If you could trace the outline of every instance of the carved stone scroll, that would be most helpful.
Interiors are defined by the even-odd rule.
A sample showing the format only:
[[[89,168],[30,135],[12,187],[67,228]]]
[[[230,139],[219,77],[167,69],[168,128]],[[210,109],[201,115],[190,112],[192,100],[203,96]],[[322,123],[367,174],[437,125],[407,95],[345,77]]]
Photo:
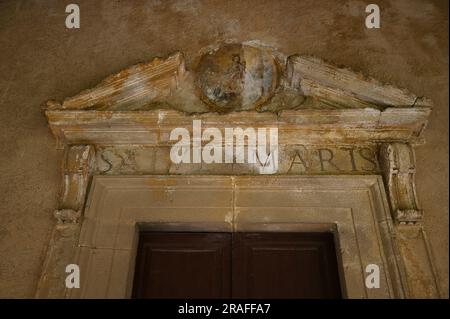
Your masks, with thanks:
[[[76,223],[81,216],[81,211],[83,207],[90,175],[94,168],[94,147],[90,145],[73,145],[66,148],[63,164],[63,171],[62,190],[60,196],[59,208],[55,211],[54,215],[57,219],[58,223]]]
[[[415,182],[415,160],[414,151],[411,145],[403,143],[393,143],[391,144],[384,144],[380,147],[379,160],[382,170],[385,183],[388,190],[389,197],[394,220],[400,224],[414,224],[421,221],[423,216],[423,212],[419,207],[416,193]]]
[[[85,202],[86,194],[91,174],[93,173],[95,157],[93,145],[67,145],[62,163],[62,190],[58,209],[54,212],[57,222],[52,232],[43,267],[43,270],[37,287],[36,298],[64,298],[68,290],[65,286],[65,270],[67,265],[72,263],[74,254],[78,244],[78,240],[81,226],[80,219]]]

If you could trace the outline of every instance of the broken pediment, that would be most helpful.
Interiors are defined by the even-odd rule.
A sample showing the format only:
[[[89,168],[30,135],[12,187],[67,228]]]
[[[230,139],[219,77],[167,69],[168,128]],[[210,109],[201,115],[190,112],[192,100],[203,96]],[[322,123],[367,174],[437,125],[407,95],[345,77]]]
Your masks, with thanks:
[[[182,53],[176,53],[166,58],[157,58],[147,63],[138,64],[108,77],[96,86],[67,99],[62,102],[48,101],[46,108],[50,110],[81,110],[124,111],[170,109],[191,113],[246,111],[265,111],[276,112],[288,109],[358,109],[371,108],[381,110],[391,107],[430,107],[431,103],[428,99],[419,97],[407,91],[390,86],[346,69],[336,67],[316,58],[297,55],[287,57],[273,49],[249,43],[241,44],[227,44],[207,50],[200,55],[192,69],[187,70]]]
[[[422,136],[431,110],[431,101],[348,70],[334,66],[316,58],[295,55],[288,57],[270,48],[245,43],[224,45],[203,50],[191,67],[186,67],[182,53],[135,65],[107,78],[95,86],[61,102],[47,101],[45,113],[59,149],[64,149],[61,174],[62,188],[58,206],[54,213],[57,220],[52,236],[38,289],[37,296],[62,297],[69,291],[62,285],[52,283],[64,282],[62,269],[76,257],[83,255],[76,250],[100,247],[89,240],[102,232],[94,228],[100,222],[92,218],[92,213],[107,217],[102,242],[109,242],[111,219],[119,222],[113,229],[131,231],[115,241],[121,245],[136,234],[136,226],[151,223],[152,209],[160,211],[154,219],[158,225],[201,227],[217,227],[213,220],[219,208],[216,204],[210,214],[199,189],[210,190],[214,201],[222,184],[231,181],[231,200],[238,188],[236,180],[242,180],[239,196],[245,191],[252,197],[258,189],[269,201],[281,203],[271,216],[252,221],[248,216],[261,216],[262,205],[256,205],[254,214],[247,210],[240,217],[244,224],[276,229],[281,225],[291,232],[296,226],[303,231],[322,225],[341,231],[338,237],[368,238],[368,225],[375,230],[361,251],[380,251],[380,242],[387,248],[389,262],[395,261],[398,249],[388,241],[406,231],[396,227],[410,227],[415,246],[428,248],[417,233],[424,216],[416,195],[414,146],[423,142]],[[192,206],[189,191],[200,198],[199,207],[191,207],[197,214],[197,220],[185,222],[186,205]],[[218,216],[230,229],[241,229],[230,221],[229,209],[224,206],[225,216]],[[360,278],[361,266],[353,267],[353,255],[343,250],[341,256],[350,255],[350,270],[355,269],[355,277]],[[173,195],[178,182],[183,195]],[[365,219],[354,229],[348,227],[361,220],[362,215]],[[274,174],[272,179],[257,177],[262,174]],[[176,220],[176,207],[180,207],[180,221]],[[122,259],[118,265],[131,265],[130,261]],[[258,145],[249,137],[257,134]],[[144,200],[137,207],[135,198]],[[123,208],[112,200],[126,204]],[[342,247],[359,246],[351,243]],[[168,203],[162,206],[161,197]],[[337,212],[345,217],[337,219]],[[294,198],[296,203],[285,203]],[[252,204],[240,206],[248,209]],[[110,269],[120,269],[111,264]],[[368,293],[363,290],[359,297]]]
[[[66,99],[60,104],[50,101],[47,104],[50,109],[83,110],[141,110],[158,103],[163,103],[179,88],[179,84],[185,75],[184,59],[181,53],[176,53],[165,59],[156,58],[150,62],[137,64],[108,77],[93,88],[83,91],[77,95]]]

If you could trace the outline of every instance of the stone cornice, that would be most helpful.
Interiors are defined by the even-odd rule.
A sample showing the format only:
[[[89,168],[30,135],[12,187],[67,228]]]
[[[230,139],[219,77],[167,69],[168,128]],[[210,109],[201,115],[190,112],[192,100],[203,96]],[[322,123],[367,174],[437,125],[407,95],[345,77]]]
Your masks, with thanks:
[[[231,127],[279,127],[279,144],[341,143],[369,143],[400,142],[417,144],[422,142],[422,132],[427,123],[427,119],[431,110],[424,107],[414,108],[388,108],[382,111],[374,109],[305,110],[286,110],[276,113],[250,111],[242,112],[233,112],[225,114],[212,113],[192,115],[172,110],[130,111],[87,111],[49,110],[45,112],[51,129],[57,140],[59,147],[69,144],[128,144],[167,145],[170,131],[176,127],[191,128],[193,119],[200,119],[204,127],[212,126],[220,128]]]

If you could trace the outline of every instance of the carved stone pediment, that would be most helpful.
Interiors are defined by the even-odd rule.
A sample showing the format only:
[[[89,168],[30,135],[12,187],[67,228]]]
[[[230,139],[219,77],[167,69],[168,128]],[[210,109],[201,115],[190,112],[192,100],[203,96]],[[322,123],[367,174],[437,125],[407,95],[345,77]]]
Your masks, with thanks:
[[[178,52],[166,58],[157,58],[150,62],[138,64],[108,77],[96,86],[64,100],[62,103],[50,100],[47,104],[47,110],[87,110],[128,111],[139,110],[172,109],[188,113],[202,113],[211,111],[224,112],[248,110],[277,112],[284,109],[317,109],[372,108],[382,110],[391,107],[430,107],[431,103],[428,99],[419,97],[405,90],[382,84],[377,81],[346,69],[336,67],[316,58],[298,55],[286,56],[270,48],[250,43],[238,44],[234,43],[205,50],[197,59],[197,63],[190,70],[186,69],[182,53]]]
[[[287,56],[270,48],[250,43],[238,44],[234,43],[206,49],[198,56],[191,69],[186,69],[182,53],[175,53],[164,59],[157,58],[150,62],[136,65],[108,77],[95,87],[84,91],[59,103],[54,101],[47,102],[46,116],[60,148],[65,147],[69,154],[77,154],[78,146],[98,150],[96,166],[82,173],[66,173],[64,188],[67,194],[75,194],[78,198],[75,206],[65,197],[57,215],[59,220],[75,221],[79,214],[67,214],[67,207],[77,213],[81,208],[88,176],[93,172],[108,174],[132,173],[136,174],[162,172],[167,174],[220,172],[224,174],[251,174],[260,168],[222,165],[218,168],[173,165],[164,161],[168,156],[169,148],[175,143],[169,137],[172,130],[179,127],[190,129],[194,120],[200,120],[204,129],[213,128],[223,131],[228,127],[256,128],[277,127],[280,159],[277,174],[382,174],[389,194],[392,213],[396,221],[406,224],[420,222],[422,215],[416,199],[413,174],[414,160],[412,145],[422,144],[422,133],[431,110],[431,102],[427,99],[342,68],[338,68],[319,59],[297,55]],[[159,153],[158,161],[150,160]],[[70,185],[69,180],[77,181]]]
[[[342,181],[332,186],[334,197],[323,198],[335,202],[349,196],[348,189],[352,189],[354,198],[361,203],[374,202],[360,212],[364,215],[371,210],[391,212],[380,216],[378,227],[386,232],[382,245],[391,248],[390,239],[401,238],[405,228],[408,234],[420,235],[423,213],[417,201],[414,177],[415,171],[414,146],[423,142],[422,134],[431,111],[431,101],[343,68],[339,68],[316,58],[298,55],[286,56],[270,48],[250,43],[242,43],[208,48],[199,54],[192,66],[187,69],[181,52],[136,65],[108,77],[97,85],[61,102],[48,100],[45,111],[49,125],[57,141],[57,147],[65,149],[62,174],[62,190],[58,207],[54,214],[57,219],[44,266],[37,296],[67,296],[67,290],[62,284],[63,268],[81,249],[80,238],[97,238],[88,224],[92,222],[86,212],[98,210],[86,200],[93,192],[103,192],[95,184],[89,187],[93,176],[119,181],[127,175],[132,179],[141,175],[161,175],[152,181],[169,179],[174,175],[188,175],[188,188],[203,175],[222,175],[233,181],[246,175],[252,185],[260,174],[274,174],[274,180],[295,180],[300,177],[309,183],[304,192],[292,184],[296,193],[310,199],[314,212],[308,214],[308,223],[319,224],[317,208],[322,200],[309,197],[309,193],[317,184],[321,174]],[[198,161],[176,162],[169,156],[176,141],[170,136],[174,129],[183,129],[189,137],[188,147],[189,155],[211,141],[199,134],[194,145],[194,122],[200,122],[202,129],[222,133],[229,129],[251,130],[274,129],[277,137],[276,147],[269,150],[270,160],[248,163],[233,161],[206,162]],[[221,137],[217,145],[247,148],[247,158],[258,154],[249,152],[248,140],[225,142]],[[375,181],[380,193],[366,192],[370,180]],[[171,195],[174,189],[171,184],[156,192]],[[416,236],[415,243],[426,251],[426,241]],[[349,218],[342,226],[344,237],[349,235]],[[369,219],[357,229],[366,235]],[[391,261],[397,258],[397,247],[386,258]],[[353,220],[353,207],[349,212],[353,222],[360,220],[360,214]],[[125,227],[136,231],[128,218]],[[108,233],[112,229],[109,224],[102,230]],[[269,178],[263,183],[272,183]],[[223,178],[215,176],[210,180]]]
[[[156,103],[163,103],[173,91],[177,89],[181,78],[185,75],[184,59],[181,53],[176,53],[165,59],[156,58],[150,62],[137,64],[108,77],[98,84],[96,87],[83,91],[77,95],[66,99],[60,104],[54,101],[47,102],[48,109],[75,110],[132,110],[145,109]]]

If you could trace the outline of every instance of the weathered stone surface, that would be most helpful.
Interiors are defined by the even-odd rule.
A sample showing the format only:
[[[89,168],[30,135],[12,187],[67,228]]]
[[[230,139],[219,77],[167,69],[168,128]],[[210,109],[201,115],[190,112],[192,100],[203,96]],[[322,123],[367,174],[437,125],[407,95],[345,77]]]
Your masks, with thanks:
[[[45,257],[35,296],[37,298],[64,298],[67,292],[67,288],[65,286],[66,266],[74,261],[75,254],[78,244],[80,229],[80,223],[71,223],[67,224],[59,223],[53,229]]]
[[[155,103],[163,103],[173,91],[177,89],[185,75],[184,59],[181,53],[177,53],[165,59],[157,58],[150,62],[138,64],[131,67],[116,74],[109,76],[95,87],[84,91],[75,96],[65,99],[61,106],[53,101],[49,101],[46,106],[50,109],[58,108],[65,109],[127,110],[144,109],[149,108]]]
[[[200,88],[202,99],[214,109],[220,112],[243,109],[255,109],[271,98],[279,81],[279,71],[274,57],[267,51],[256,47],[243,44],[228,44],[213,51],[204,54],[201,58],[196,70],[197,75],[196,84]]]
[[[437,298],[441,297],[441,293],[439,289],[438,279],[436,276],[436,272],[433,254],[429,246],[427,238],[423,227],[419,225],[411,226],[403,226],[405,225],[396,227],[396,236],[405,266],[410,298]]]
[[[94,179],[93,191],[86,213],[86,220],[80,238],[80,247],[75,259],[86,276],[82,280],[83,289],[69,291],[66,296],[70,298],[126,298],[130,296],[129,285],[133,282],[129,275],[133,266],[133,252],[136,248],[137,229],[150,229],[188,231],[203,230],[234,231],[332,231],[336,233],[342,267],[346,298],[403,298],[406,292],[399,276],[399,256],[391,251],[392,239],[392,229],[380,230],[377,220],[390,220],[387,206],[383,205],[384,197],[380,178],[375,176],[359,176],[355,178],[344,176],[299,177],[291,176],[254,177],[248,176],[143,176],[125,177],[99,176]],[[361,271],[368,263],[378,263],[381,272],[379,289],[367,289],[361,279]]]
[[[119,146],[115,147],[101,146],[96,149],[96,173],[104,175],[136,174],[134,175],[151,174],[230,174],[234,175],[259,174],[266,164],[257,161],[253,164],[249,163],[186,163],[174,164],[170,159],[170,146]],[[377,155],[377,145],[355,146],[350,145],[337,147],[332,145],[283,145],[278,148],[279,163],[278,170],[273,174],[313,175],[322,174],[378,174],[380,170]]]
[[[364,146],[357,146],[311,145],[296,145],[298,146],[280,147],[280,165],[279,172],[282,174],[377,174],[379,171],[379,165],[377,159],[377,147],[372,145]]]
[[[291,86],[298,88],[307,95],[316,97],[319,99],[346,106],[361,107],[377,106],[382,107],[395,106],[404,107],[421,106],[430,107],[432,104],[429,99],[418,97],[406,90],[399,89],[389,85],[384,85],[374,79],[365,77],[361,74],[358,74],[347,69],[338,68],[317,58],[295,55],[288,58],[287,65],[288,80]]]
[[[287,58],[281,53],[271,48],[248,42],[225,44],[201,53],[194,71],[186,71],[183,55],[179,52],[164,59],[157,58],[150,62],[135,65],[107,78],[95,87],[65,100],[61,103],[53,100],[48,101],[46,106],[48,110],[64,109],[69,110],[121,110],[175,109],[189,113],[203,113],[211,110],[223,113],[232,111],[251,110],[276,112],[284,109],[313,108],[325,109],[346,108],[365,108],[384,109],[388,107],[431,107],[431,103],[428,99],[418,97],[407,91],[388,85],[384,85],[373,79],[365,78],[360,74],[328,64],[316,58],[294,55]]]
[[[90,177],[91,177],[95,166],[94,159],[94,155],[95,151],[93,145],[67,145],[65,152],[65,156],[62,167],[62,184],[60,196],[59,211],[54,215],[61,221],[65,221],[76,220],[77,211],[79,216],[81,216],[81,212],[84,208],[84,204]]]
[[[394,143],[390,144],[384,144],[380,147],[379,160],[381,164],[382,172],[389,195],[390,202],[393,215],[395,221],[402,224],[414,224],[422,221],[423,213],[419,206],[416,192],[415,181],[415,155],[411,145],[399,143]]]
[[[168,173],[171,163],[169,156],[170,149],[168,146],[164,147],[127,146],[123,147],[101,147],[103,146],[97,148],[97,163],[96,172],[100,174],[163,174]]]
[[[81,212],[80,210],[76,211],[72,209],[61,209],[59,210],[55,210],[54,215],[54,216],[59,224],[76,224],[81,216]]]
[[[197,215],[207,229],[232,230],[253,230],[263,225],[269,229],[287,229],[281,225],[288,223],[291,230],[297,223],[324,224],[336,230],[343,241],[340,248],[344,272],[353,276],[345,281],[348,296],[366,298],[407,297],[418,287],[412,284],[408,286],[405,276],[406,272],[399,263],[401,249],[397,249],[391,218],[380,177],[371,176],[355,176],[351,179],[328,185],[322,184],[320,175],[332,175],[337,179],[344,175],[385,175],[393,215],[396,221],[414,224],[422,213],[409,199],[414,189],[413,171],[403,146],[412,152],[410,145],[422,142],[422,134],[430,112],[430,105],[405,91],[386,86],[314,59],[293,57],[288,60],[286,73],[277,67],[281,60],[254,46],[228,45],[203,55],[194,73],[185,72],[160,96],[154,99],[146,88],[133,93],[133,85],[162,67],[168,61],[156,61],[130,85],[118,87],[112,96],[114,80],[107,80],[93,90],[74,98],[81,108],[67,109],[55,102],[50,102],[45,114],[60,146],[90,143],[95,150],[96,166],[88,170],[120,182],[127,179],[131,186],[134,178],[118,175],[166,175],[158,177],[142,177],[149,185],[131,190],[103,193],[100,202],[90,202],[89,212],[100,209],[100,213],[90,213],[83,224],[77,258],[91,270],[89,275],[105,286],[112,277],[117,279],[114,290],[108,291],[107,296],[128,296],[130,279],[120,275],[130,264],[135,243],[136,223],[158,223],[159,228],[198,225],[190,216]],[[202,161],[175,162],[169,158],[171,149],[177,141],[171,139],[171,131],[181,128],[190,136],[186,142],[191,153],[199,153],[208,141],[200,134],[203,129],[214,129],[221,137],[227,129],[274,129],[278,143],[265,162],[261,162],[255,149],[246,153],[247,162],[229,162],[215,161],[209,164]],[[368,291],[356,276],[363,266],[373,262],[379,264],[386,281],[382,290]],[[206,177],[197,175],[233,175],[228,177],[211,176],[206,179],[238,183],[242,189],[230,191],[197,185]],[[56,235],[61,225],[77,222],[82,212],[63,208],[54,215],[61,221],[54,230]],[[70,297],[101,296],[104,290],[85,282],[89,289],[69,294]],[[44,273],[57,263],[54,252],[65,243],[59,243],[57,237],[52,246]],[[75,187],[68,187],[82,192],[78,177],[88,176],[84,164],[74,174]],[[190,103],[212,108],[217,113],[193,114]],[[271,180],[238,175],[276,174]],[[95,275],[105,266],[115,270],[100,278]],[[248,147],[249,141],[242,138],[240,142],[231,141],[233,147]],[[195,145],[191,145],[195,135],[194,122],[202,125]],[[300,189],[296,183],[302,178],[309,187]],[[68,247],[65,258],[73,257],[73,248]],[[75,203],[80,203],[85,194],[78,192]],[[120,250],[123,256],[114,261],[115,250]],[[340,212],[340,217],[326,210],[331,207]],[[103,179],[97,187],[102,188],[110,182]],[[424,268],[430,278],[435,276],[433,270]],[[317,213],[318,207],[327,203],[323,213]],[[219,146],[231,146],[220,137]],[[114,94],[129,98],[114,100]],[[168,175],[190,175],[179,179]],[[111,233],[116,233],[115,241],[111,243]],[[127,75],[119,74],[117,82]],[[66,161],[66,167],[72,167],[71,161]],[[192,90],[194,81],[199,91]],[[397,152],[384,152],[394,147]],[[133,206],[143,199],[142,206]],[[247,161],[251,156],[259,161]],[[131,207],[121,207],[117,201]],[[201,190],[205,198],[197,196]],[[270,183],[268,190],[261,188]],[[83,145],[68,148],[75,150]],[[103,204],[109,208],[101,210]],[[373,216],[363,215],[372,212]]]
[[[95,168],[95,151],[93,145],[67,145],[65,150],[64,159],[62,163],[62,181],[61,190],[58,207],[54,212],[56,223],[53,229],[44,262],[36,293],[36,298],[60,298],[64,296],[67,291],[64,280],[65,268],[73,260],[78,242],[81,225],[81,220],[86,198],[89,183]]]
[[[225,114],[214,114],[191,115],[172,110],[161,110],[129,112],[95,111],[63,111],[47,110],[46,114],[52,131],[57,139],[58,145],[84,143],[114,145],[132,144],[153,145],[167,145],[169,135],[171,130],[178,127],[192,128],[192,120],[202,120],[202,126],[222,129],[228,127],[279,127],[279,144],[336,144],[379,143],[395,141],[401,141],[418,144],[422,142],[422,132],[431,110],[427,108],[409,108],[395,109],[389,108],[383,111],[374,109],[306,110],[284,110],[277,115],[272,113],[260,113],[255,111],[239,112],[232,112]]]

